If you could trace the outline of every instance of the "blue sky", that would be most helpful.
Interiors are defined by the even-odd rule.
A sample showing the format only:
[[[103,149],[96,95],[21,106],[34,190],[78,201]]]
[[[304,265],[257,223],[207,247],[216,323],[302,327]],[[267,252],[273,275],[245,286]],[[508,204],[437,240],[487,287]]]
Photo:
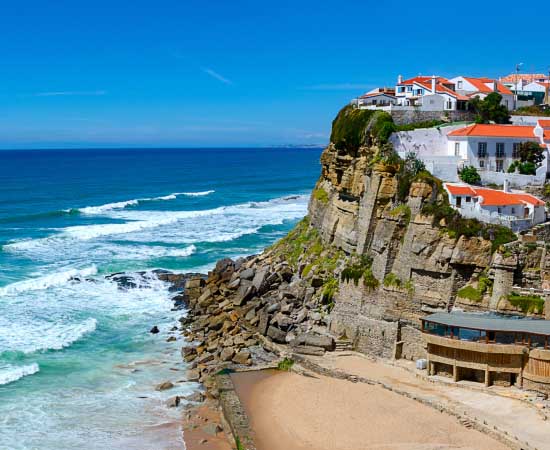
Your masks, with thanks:
[[[550,15],[550,2],[540,2],[521,13],[516,2],[502,1],[495,6],[489,2],[438,3],[347,1],[282,1],[94,0],[24,0],[3,2],[0,23],[0,148],[23,148],[119,146],[236,146],[327,143],[332,118],[347,101],[373,86],[392,85],[400,72],[406,77],[418,74],[499,76],[512,72],[517,62],[523,62],[525,71],[546,71],[550,65],[550,42],[544,22]]]

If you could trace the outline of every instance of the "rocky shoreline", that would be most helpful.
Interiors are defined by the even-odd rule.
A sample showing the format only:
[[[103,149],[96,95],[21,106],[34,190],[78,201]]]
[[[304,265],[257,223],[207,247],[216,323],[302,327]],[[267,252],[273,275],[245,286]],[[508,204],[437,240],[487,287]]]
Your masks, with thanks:
[[[192,273],[178,274],[160,270],[154,272],[160,280],[169,283],[173,292],[174,311],[186,311],[179,319],[179,326],[170,330],[183,336],[185,343],[180,350],[182,358],[187,364],[186,381],[201,383],[205,390],[184,398],[172,397],[166,403],[169,408],[185,405],[183,427],[187,449],[199,443],[201,448],[223,449],[229,443],[236,444],[229,432],[225,438],[224,430],[229,431],[220,410],[220,391],[215,375],[237,371],[277,367],[282,358],[280,351],[274,351],[273,346],[288,348],[290,354],[321,355],[336,348],[335,339],[329,335],[327,318],[331,307],[323,299],[324,274],[313,270],[309,277],[302,277],[289,264],[280,248],[274,247],[261,254],[234,260],[226,258],[218,261],[214,269],[207,274]],[[130,279],[123,274],[115,274],[110,277],[123,288],[132,288]],[[170,381],[157,384],[157,390],[171,389]],[[151,333],[158,332],[158,328],[152,323]],[[304,257],[302,267],[309,259]]]

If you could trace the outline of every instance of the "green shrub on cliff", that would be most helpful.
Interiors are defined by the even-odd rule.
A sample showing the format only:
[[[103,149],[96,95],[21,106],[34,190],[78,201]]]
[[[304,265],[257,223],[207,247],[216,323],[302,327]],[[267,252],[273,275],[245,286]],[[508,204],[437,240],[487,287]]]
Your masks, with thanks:
[[[508,295],[508,300],[511,304],[519,309],[524,313],[535,313],[539,314],[543,312],[544,308],[544,300],[542,297],[534,295],[521,295],[516,293],[512,293]]]
[[[333,301],[334,296],[338,290],[339,284],[337,278],[332,277],[327,279],[323,285],[322,296],[322,302],[325,304],[329,304]]]
[[[483,297],[480,291],[472,286],[465,286],[465,287],[461,289],[457,292],[457,296],[461,298],[467,299],[471,301],[477,302],[481,302]]]
[[[318,188],[313,191],[313,195],[314,199],[324,204],[328,204],[329,198],[328,193],[322,188]]]
[[[294,364],[294,361],[291,359],[285,357],[284,359],[277,364],[277,369],[281,371],[290,371],[290,370]]]
[[[400,288],[402,284],[401,280],[393,273],[388,273],[384,279],[383,283],[385,287],[391,287]]]
[[[374,276],[371,268],[372,262],[372,258],[366,255],[361,255],[359,258],[345,267],[341,274],[341,280],[346,282],[353,281],[355,285],[359,285],[359,280],[363,279],[363,284],[367,289],[372,290],[376,289],[379,285],[379,281]]]
[[[356,109],[351,105],[347,105],[337,115],[332,124],[332,130],[330,140],[338,150],[346,150],[354,153],[360,147],[367,144],[367,127],[375,111]]]

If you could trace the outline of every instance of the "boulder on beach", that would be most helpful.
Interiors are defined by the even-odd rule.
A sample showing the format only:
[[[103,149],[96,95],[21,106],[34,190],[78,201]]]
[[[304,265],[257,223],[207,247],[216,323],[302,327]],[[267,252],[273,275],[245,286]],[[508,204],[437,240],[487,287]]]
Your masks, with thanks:
[[[155,387],[155,390],[160,391],[168,390],[174,387],[174,385],[173,383],[169,381],[166,381],[159,384]]]
[[[157,327],[156,325],[152,327],[150,331],[151,334],[158,334],[160,331],[158,327],[158,325]]]

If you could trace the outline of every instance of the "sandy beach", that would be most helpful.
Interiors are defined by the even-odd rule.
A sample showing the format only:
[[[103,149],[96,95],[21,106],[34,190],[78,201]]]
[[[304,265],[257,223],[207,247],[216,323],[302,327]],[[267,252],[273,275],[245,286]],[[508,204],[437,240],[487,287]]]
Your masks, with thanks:
[[[476,450],[506,450],[506,446],[476,431],[461,426],[455,419],[416,402],[375,386],[323,377],[308,377],[290,373],[250,373],[240,373],[233,378],[235,386],[249,416],[258,450],[357,450],[366,449],[389,450],[426,450],[445,449]]]

